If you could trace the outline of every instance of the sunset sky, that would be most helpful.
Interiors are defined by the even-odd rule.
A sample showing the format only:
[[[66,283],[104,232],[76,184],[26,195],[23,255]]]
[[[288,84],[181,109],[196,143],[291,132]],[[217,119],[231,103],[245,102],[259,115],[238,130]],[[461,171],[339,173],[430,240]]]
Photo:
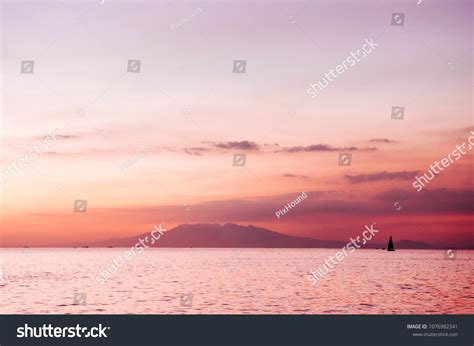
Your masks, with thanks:
[[[57,128],[58,142],[1,186],[1,246],[57,246],[131,236],[147,232],[160,223],[169,229],[181,223],[203,222],[253,224],[291,235],[344,241],[373,222],[396,240],[409,239],[447,247],[473,246],[473,155],[472,151],[443,171],[419,193],[412,186],[414,176],[424,174],[435,160],[439,161],[469,137],[472,126],[472,1],[407,1],[403,3],[372,1],[357,4],[347,1],[291,2],[287,1],[166,3],[109,1],[81,2],[4,2],[2,6],[2,96],[0,172],[23,156]],[[375,50],[328,85],[315,100],[305,91],[370,38],[379,44]],[[274,214],[304,191],[309,197],[279,219]],[[405,106],[405,120],[391,120],[391,106]],[[405,26],[390,26],[392,12],[405,13]],[[75,199],[88,200],[88,213],[73,213]],[[127,73],[127,59],[141,60],[141,73]],[[34,74],[20,74],[21,60],[34,60]],[[352,166],[338,166],[339,152],[352,152]],[[233,153],[246,153],[246,167],[233,167]],[[246,73],[232,73],[233,60],[246,60]]]

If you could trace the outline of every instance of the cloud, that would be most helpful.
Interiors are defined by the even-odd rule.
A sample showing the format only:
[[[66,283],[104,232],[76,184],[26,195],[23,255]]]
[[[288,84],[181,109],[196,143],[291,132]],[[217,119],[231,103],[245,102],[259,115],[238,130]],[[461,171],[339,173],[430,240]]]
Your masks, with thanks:
[[[390,172],[385,171],[371,174],[347,175],[344,177],[352,183],[358,183],[378,181],[399,179],[400,180],[408,180],[414,178],[419,171],[408,171]]]
[[[425,225],[430,224],[435,225],[447,214],[460,214],[469,215],[474,212],[474,190],[464,190],[440,189],[431,191],[425,190],[418,193],[414,190],[397,190],[393,189],[369,196],[364,196],[345,191],[305,191],[308,197],[296,207],[292,208],[286,220],[294,222],[314,223],[316,228],[322,227],[321,220],[329,220],[333,225],[335,220],[348,225],[362,218],[396,214],[394,203],[399,201],[405,216],[423,216]],[[256,198],[232,199],[204,202],[190,205],[190,210],[186,211],[182,205],[140,206],[130,207],[97,209],[97,213],[121,213],[151,220],[165,216],[169,222],[183,223],[183,215],[186,215],[186,222],[235,222],[244,223],[267,222],[275,222],[275,211],[281,209],[300,195],[301,191],[290,193]],[[327,227],[333,227],[325,223]]]
[[[395,189],[376,194],[375,199],[389,203],[396,201],[400,202],[405,210],[417,213],[439,213],[443,212],[458,213],[470,213],[474,212],[474,190],[465,189],[467,190],[441,188],[432,190],[425,189],[420,192],[416,192],[415,190],[405,190]]]
[[[80,139],[82,136],[78,134],[61,134],[55,133],[55,137],[59,140]],[[46,137],[54,135],[52,131],[50,134],[42,135],[37,135],[29,138],[32,138],[29,140],[32,140],[36,142],[39,141],[43,141]]]
[[[291,193],[254,198],[236,199],[231,199],[203,202],[192,205],[186,216],[189,222],[238,222],[271,221],[275,219],[275,211],[282,208],[300,195],[303,191],[296,191]],[[316,214],[339,213],[349,214],[368,213],[372,214],[387,210],[392,210],[393,206],[379,200],[371,201],[364,199],[357,199],[350,193],[342,191],[331,191],[319,190],[317,191],[306,191],[308,198],[296,208],[292,209],[291,214],[295,217],[312,217]],[[182,205],[164,205],[160,206],[150,206],[127,208],[98,209],[97,212],[111,212],[109,211],[140,213],[152,216],[165,215],[169,221],[177,221],[182,222],[183,213],[187,213]]]
[[[59,134],[55,136],[59,139],[77,139],[81,137],[78,135],[61,135]]]
[[[431,136],[456,137],[455,138],[459,137],[464,138],[469,136],[470,131],[474,131],[474,127],[471,125],[466,125],[466,126],[453,129],[440,129],[432,130],[434,129],[428,130],[424,130],[420,132]]]
[[[184,148],[183,151],[187,154],[197,156],[201,156],[203,152],[206,152],[210,150],[208,148],[200,147],[191,147],[189,148]]]
[[[246,140],[241,141],[230,141],[222,142],[204,141],[200,142],[209,146],[209,147],[200,146],[194,147],[186,147],[182,149],[185,153],[189,155],[200,156],[206,152],[219,151],[220,149],[229,150],[254,151],[260,150],[260,147],[254,142]]]
[[[148,146],[138,149],[126,148],[128,149],[119,149],[105,148],[101,149],[97,148],[86,148],[79,151],[62,151],[64,152],[53,151],[43,152],[43,154],[51,155],[64,156],[64,157],[69,156],[103,156],[122,155],[127,154],[133,157],[136,156],[140,156],[146,154],[156,154],[160,153],[164,151],[174,152],[175,150],[169,147],[161,146]]]
[[[370,139],[369,142],[374,143],[395,143],[395,141],[393,140],[388,139],[384,138],[373,138],[375,139]]]
[[[303,146],[299,146],[287,147],[280,150],[274,152],[285,152],[289,153],[306,152],[324,152],[345,151],[374,151],[378,148],[361,148],[352,146],[350,147],[333,147],[329,145],[323,144],[315,144],[317,145]]]
[[[230,149],[247,150],[252,151],[259,150],[259,146],[255,143],[251,141],[243,140],[245,141],[235,141],[221,142],[213,143],[212,145],[217,148],[224,149]]]
[[[288,174],[282,174],[283,177],[290,178],[296,178],[309,179],[309,177],[305,175],[299,175],[287,173]]]
[[[423,190],[418,193],[413,189],[389,190],[374,195],[357,192],[323,190],[305,191],[308,197],[303,200],[281,219],[276,219],[275,212],[283,208],[300,195],[301,191],[277,195],[254,198],[234,199],[225,199],[198,203],[167,205],[131,205],[103,207],[97,207],[91,215],[98,222],[93,222],[100,234],[106,226],[110,235],[117,235],[117,229],[121,229],[123,234],[132,232],[137,226],[137,219],[142,224],[151,224],[164,220],[166,227],[183,223],[225,223],[230,222],[259,225],[283,233],[301,235],[323,239],[345,240],[359,232],[367,222],[376,222],[382,229],[380,241],[384,242],[390,233],[396,240],[409,239],[447,246],[474,247],[472,236],[472,221],[474,190],[455,190],[451,189]],[[402,208],[399,212],[395,207],[395,202],[399,202]],[[138,234],[143,232],[134,231]]]

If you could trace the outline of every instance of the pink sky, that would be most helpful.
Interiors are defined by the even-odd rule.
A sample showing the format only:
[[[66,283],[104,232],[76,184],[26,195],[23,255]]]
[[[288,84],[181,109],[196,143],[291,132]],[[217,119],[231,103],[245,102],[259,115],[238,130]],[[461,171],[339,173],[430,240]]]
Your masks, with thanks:
[[[141,3],[100,1],[68,3],[2,3],[2,63],[1,170],[27,153],[33,145],[57,128],[61,136],[57,143],[1,186],[2,246],[56,245],[130,236],[148,231],[153,224],[163,223],[169,228],[184,222],[233,222],[263,226],[284,233],[324,239],[343,240],[374,221],[397,239],[408,239],[449,246],[474,246],[472,234],[473,216],[472,151],[444,171],[421,192],[413,190],[411,173],[423,174],[432,162],[441,159],[469,137],[472,124],[472,3],[466,1],[403,3],[370,1],[356,4],[347,1],[310,3],[268,2]],[[362,45],[366,38],[373,38],[379,47],[333,82],[314,101],[305,90]],[[303,191],[310,197],[281,219],[275,218],[275,212]],[[339,153],[353,147],[351,167],[338,166]],[[405,27],[390,26],[391,12],[405,12]],[[72,213],[74,199],[88,199],[88,213]],[[236,59],[248,61],[246,74],[232,74],[232,62]],[[34,74],[19,74],[21,60],[35,60]],[[391,106],[405,106],[405,120],[390,119]],[[232,167],[233,153],[247,153],[246,167]],[[127,73],[127,59],[141,59],[141,72]],[[152,148],[125,171],[119,167],[148,148]],[[188,18],[184,24],[170,30],[183,18]],[[403,206],[399,212],[393,207],[396,201]],[[76,117],[80,109],[85,117]],[[357,182],[365,174],[366,182]]]

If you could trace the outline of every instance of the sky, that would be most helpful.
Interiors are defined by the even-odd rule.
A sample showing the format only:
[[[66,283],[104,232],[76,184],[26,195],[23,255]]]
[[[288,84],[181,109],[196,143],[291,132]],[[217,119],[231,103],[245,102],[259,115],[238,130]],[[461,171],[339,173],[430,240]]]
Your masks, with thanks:
[[[295,2],[286,1],[142,2],[106,1],[2,2],[1,138],[0,174],[56,130],[56,141],[27,165],[0,183],[1,246],[58,246],[131,236],[147,232],[160,223],[169,229],[181,223],[226,223],[252,224],[290,235],[345,241],[375,221],[385,238],[414,240],[447,247],[473,246],[473,199],[472,151],[455,161],[418,193],[412,186],[415,177],[424,174],[435,160],[440,160],[469,138],[472,129],[472,1],[401,1],[329,1]],[[373,51],[327,85],[314,100],[306,90],[363,45],[367,38],[379,44]],[[278,219],[275,214],[304,191],[309,197]],[[391,119],[392,106],[405,107],[404,120]],[[233,60],[246,60],[246,73],[233,73]],[[404,26],[391,25],[392,12],[405,14]],[[128,59],[140,60],[140,73],[127,72]],[[20,73],[23,60],[34,60],[34,73]],[[351,166],[339,166],[339,153],[352,153]],[[245,167],[233,167],[233,154],[246,154]],[[87,200],[87,213],[74,212],[75,200]]]

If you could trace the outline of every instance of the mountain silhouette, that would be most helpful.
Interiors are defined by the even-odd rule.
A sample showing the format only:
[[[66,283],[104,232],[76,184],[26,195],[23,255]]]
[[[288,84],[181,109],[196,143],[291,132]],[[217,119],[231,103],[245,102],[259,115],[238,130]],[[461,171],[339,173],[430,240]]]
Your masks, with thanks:
[[[161,237],[152,244],[148,243],[149,247],[164,247],[187,248],[193,247],[200,248],[342,248],[348,243],[346,242],[299,237],[286,235],[263,228],[250,225],[246,226],[230,223],[224,224],[182,224],[165,232]],[[139,238],[143,239],[147,236],[151,238],[150,233],[144,233],[138,236],[92,243],[90,246],[95,247],[130,247],[136,245]],[[433,248],[430,244],[402,240],[396,243],[399,248]],[[381,244],[368,244],[363,248],[372,248],[381,247]]]

